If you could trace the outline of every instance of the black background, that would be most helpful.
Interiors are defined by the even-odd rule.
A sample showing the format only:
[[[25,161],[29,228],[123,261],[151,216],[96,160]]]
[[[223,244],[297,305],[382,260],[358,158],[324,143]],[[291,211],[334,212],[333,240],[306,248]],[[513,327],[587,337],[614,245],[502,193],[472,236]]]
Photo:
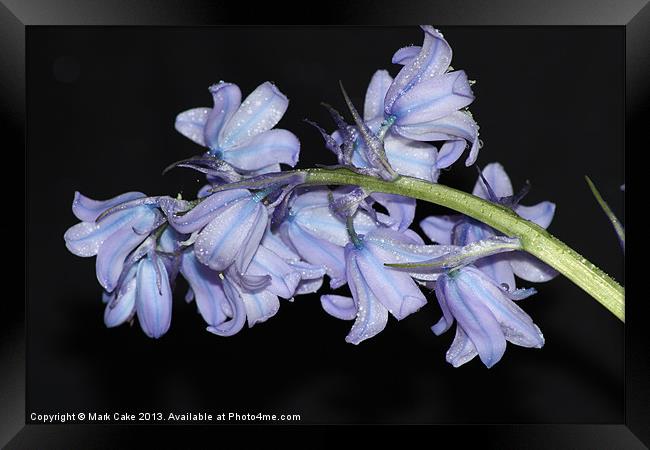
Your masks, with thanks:
[[[401,323],[391,320],[383,333],[357,347],[343,342],[351,324],[329,317],[321,309],[317,296],[301,296],[292,304],[284,302],[278,316],[228,339],[209,335],[193,304],[183,303],[184,286],[178,286],[171,331],[159,341],[149,340],[136,326],[107,330],[102,323],[103,307],[92,260],[75,257],[66,251],[61,235],[76,221],[69,209],[75,189],[94,198],[107,198],[127,190],[191,196],[200,185],[199,176],[181,169],[162,178],[159,172],[170,162],[200,152],[200,148],[173,130],[174,115],[191,107],[211,105],[207,86],[222,79],[238,83],[245,95],[263,81],[273,80],[291,101],[280,126],[293,130],[302,141],[301,167],[334,162],[315,131],[300,121],[306,116],[329,126],[327,114],[317,105],[324,100],[344,109],[336,83],[341,78],[356,105],[361,106],[368,81],[377,67],[397,71],[389,62],[393,51],[402,46],[422,42],[418,28],[156,28],[29,28],[27,37],[28,153],[28,322],[27,413],[145,411],[301,413],[304,422],[501,423],[619,423],[623,421],[623,324],[563,277],[539,287],[540,293],[522,303],[545,334],[547,345],[540,351],[509,346],[503,360],[489,371],[476,360],[456,370],[443,360],[454,332],[435,338],[429,328],[440,316],[435,301]],[[556,218],[549,229],[617,279],[623,281],[623,257],[611,228],[583,181],[583,174],[590,174],[616,213],[623,217],[623,99],[624,30],[615,28],[476,28],[450,27],[442,29],[454,50],[453,66],[467,71],[478,99],[471,105],[485,143],[478,164],[502,161],[517,188],[528,178],[534,186],[524,205],[548,199],[557,203]],[[440,182],[471,190],[477,173],[460,162]],[[444,211],[423,203],[419,217]]]

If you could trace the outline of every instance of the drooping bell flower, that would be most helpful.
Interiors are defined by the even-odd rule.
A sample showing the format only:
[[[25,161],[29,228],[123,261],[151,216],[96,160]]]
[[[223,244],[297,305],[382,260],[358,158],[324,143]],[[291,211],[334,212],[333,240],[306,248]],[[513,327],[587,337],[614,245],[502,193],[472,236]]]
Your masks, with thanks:
[[[518,215],[539,225],[546,229],[550,225],[555,211],[555,203],[544,201],[532,206],[519,205],[519,199],[514,196],[511,182],[502,165],[498,163],[491,163],[484,168],[473,189],[473,194],[482,198],[503,204],[512,208]],[[557,275],[556,271],[527,253],[521,252],[513,252],[489,256],[476,262],[476,267],[483,271],[498,283],[511,289],[515,288],[515,275],[527,281],[536,282],[548,281]],[[487,239],[497,234],[495,230],[484,224],[462,215],[431,216],[424,219],[420,224],[423,231],[431,240],[440,244],[452,244],[461,246]]]
[[[533,322],[529,315],[513,302],[527,297],[535,293],[534,289],[510,291],[498,285],[495,281],[473,265],[469,265],[443,273],[437,280],[435,286],[435,293],[443,313],[442,319],[431,328],[437,336],[450,329],[455,319],[457,325],[455,338],[446,355],[446,360],[456,368],[478,355],[486,367],[490,368],[502,358],[506,348],[506,341],[523,347],[540,348],[544,345],[544,338],[540,330]]]
[[[159,338],[168,331],[171,323],[172,296],[168,273],[163,262],[154,252],[150,252],[147,256],[141,259],[137,266],[135,290],[135,305],[137,317],[142,329],[146,335],[152,338]]]
[[[98,281],[106,291],[110,292],[114,290],[123,270],[124,262],[128,255],[146,239],[152,231],[164,222],[164,217],[155,205],[144,203],[138,204],[140,200],[144,200],[146,195],[136,192],[127,193],[105,201],[95,201],[77,192],[73,204],[73,212],[78,219],[83,221],[68,229],[64,235],[66,246],[74,255],[85,257],[97,256],[96,265],[96,272]],[[116,212],[100,217],[106,212],[114,208],[119,208]],[[123,209],[119,209],[121,205],[127,205]]]
[[[190,209],[188,203],[169,198],[160,202],[171,226],[181,233],[197,233],[194,243],[194,251],[197,259],[214,271],[224,271],[234,263],[238,273],[243,274],[255,253],[265,231],[268,219],[268,211],[262,202],[265,193],[252,193],[246,189],[233,189],[216,192],[206,197]]]
[[[346,339],[347,342],[357,344],[379,333],[385,328],[389,313],[400,321],[426,304],[426,299],[418,286],[409,273],[385,266],[388,263],[397,263],[426,260],[443,254],[447,249],[440,246],[426,245],[406,234],[387,228],[382,227],[374,230],[363,236],[358,236],[345,246],[345,275],[352,294],[351,298],[338,295],[325,295],[321,297],[322,306],[330,315],[345,320],[356,320]]]

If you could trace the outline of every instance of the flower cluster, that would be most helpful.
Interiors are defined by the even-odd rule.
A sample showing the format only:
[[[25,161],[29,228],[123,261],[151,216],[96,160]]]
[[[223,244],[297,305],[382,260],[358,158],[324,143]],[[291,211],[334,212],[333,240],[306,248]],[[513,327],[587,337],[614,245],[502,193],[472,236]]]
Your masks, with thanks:
[[[389,315],[400,321],[427,304],[427,295],[434,290],[443,316],[432,329],[438,336],[457,322],[456,335],[446,359],[456,367],[477,355],[489,368],[503,356],[506,341],[525,347],[542,347],[544,338],[529,316],[513,302],[535,293],[533,289],[517,289],[514,276],[537,283],[554,277],[554,271],[520,251],[519,242],[465,216],[429,217],[419,224],[432,243],[427,244],[413,228],[416,204],[413,198],[367,191],[357,186],[328,187],[304,185],[305,173],[281,171],[281,165],[296,166],[301,146],[293,132],[275,128],[289,106],[286,96],[269,81],[260,85],[242,102],[239,86],[223,81],[209,88],[214,106],[190,109],[176,116],[175,130],[206,149],[199,155],[174,163],[171,167],[189,167],[205,174],[207,183],[193,200],[131,192],[100,202],[76,193],[72,211],[80,221],[64,234],[67,249],[81,257],[96,256],[97,279],[104,290],[105,326],[114,327],[137,318],[146,335],[156,339],[167,332],[171,324],[172,292],[179,273],[190,286],[184,300],[194,302],[209,332],[226,337],[266,320],[279,312],[280,298],[291,301],[298,295],[318,292],[326,275],[331,289],[348,288],[351,295],[323,294],[320,301],[324,310],[334,317],[355,322],[345,340],[356,345],[386,328]],[[402,67],[393,79],[385,69],[372,75],[361,115],[342,88],[353,122],[348,124],[342,115],[327,104],[337,129],[330,133],[314,122],[340,167],[391,182],[402,175],[436,183],[441,170],[450,167],[469,148],[465,165],[475,164],[479,150],[478,127],[467,108],[475,98],[465,72],[451,69],[451,48],[438,29],[423,25],[424,44],[399,49],[391,60]],[[501,165],[495,163],[484,167],[473,194],[511,209],[521,216],[547,228],[553,216],[555,206],[547,201],[531,207],[521,206]]]

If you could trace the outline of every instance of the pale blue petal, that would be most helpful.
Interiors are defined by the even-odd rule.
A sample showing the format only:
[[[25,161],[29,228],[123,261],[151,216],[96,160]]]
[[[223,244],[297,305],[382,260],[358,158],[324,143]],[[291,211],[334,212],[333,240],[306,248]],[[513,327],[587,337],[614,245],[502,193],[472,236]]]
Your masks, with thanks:
[[[70,228],[65,232],[64,237],[68,250],[77,256],[86,257],[95,256],[106,239],[118,230],[128,225],[133,219],[133,210],[125,210],[110,215],[99,222],[82,222],[75,225]]]
[[[374,74],[368,86],[366,93],[363,112],[364,121],[368,122],[375,119],[383,120],[384,116],[384,99],[393,79],[386,70],[377,70]]]
[[[486,300],[483,295],[479,294],[482,284],[486,283],[484,276],[477,275],[480,271],[466,267],[461,269],[454,275],[441,277],[437,282],[440,287],[440,295],[443,295],[452,314],[474,345],[483,363],[489,368],[498,362],[505,352],[506,342],[501,326],[485,303]]]
[[[393,194],[377,193],[373,193],[372,198],[385,207],[388,212],[390,217],[396,225],[398,231],[402,231],[408,228],[411,224],[415,216],[416,200],[412,198]]]
[[[368,280],[363,273],[363,269],[358,264],[358,258],[359,252],[352,250],[346,257],[347,266],[346,273],[357,311],[356,319],[350,332],[346,337],[346,341],[350,343],[357,344],[376,335],[384,329],[387,323],[388,317],[388,313],[387,309],[377,297],[369,285]]]
[[[480,147],[480,143],[478,137],[478,126],[470,114],[464,111],[455,111],[448,115],[439,119],[428,122],[418,124],[401,126],[395,124],[390,130],[406,138],[421,141],[445,141],[449,140],[454,141],[461,139],[471,143],[470,153],[465,162],[466,167],[472,165],[476,160]]]
[[[220,141],[222,149],[227,149],[238,145],[259,134],[271,129],[277,124],[284,114],[288,105],[288,99],[278,90],[276,86],[269,82],[265,82],[256,88],[244,101],[226,125],[221,135],[222,137]]]
[[[421,221],[419,225],[429,239],[439,244],[446,245],[452,244],[453,232],[454,228],[462,216],[458,215],[451,215],[447,216],[430,216]]]
[[[138,319],[142,329],[146,335],[152,338],[159,338],[168,331],[171,321],[172,298],[170,285],[166,270],[162,262],[157,258],[153,259],[149,256],[142,259],[138,265],[136,291],[136,308]]]
[[[125,260],[129,254],[147,238],[147,234],[141,234],[135,231],[139,229],[148,229],[156,222],[159,215],[156,209],[149,206],[132,207],[131,220],[115,230],[115,232],[108,236],[99,248],[96,261],[96,273],[99,283],[108,291],[112,291],[116,286],[123,269]]]
[[[417,125],[430,122],[444,117],[472,103],[474,97],[466,75],[464,71],[456,71],[421,82],[416,85],[397,99],[394,104],[391,112],[396,118],[395,125],[400,126]]]
[[[161,208],[165,213],[171,226],[181,233],[191,233],[199,230],[204,227],[216,217],[221,215],[235,204],[242,201],[246,202],[251,196],[250,192],[244,189],[232,189],[215,193],[204,199],[190,210],[185,212],[189,206],[187,202],[174,199],[168,197],[162,198],[159,202]]]
[[[331,280],[330,284],[333,289],[337,288],[346,283],[345,274],[345,266],[344,251],[343,247],[331,243],[327,241],[321,240],[308,233],[295,223],[290,222],[283,225],[282,231],[293,247],[304,260],[312,264],[325,267],[326,273],[330,276]]]
[[[385,111],[388,116],[392,114],[391,109],[395,101],[406,92],[425,80],[444,74],[449,66],[452,56],[451,48],[439,31],[430,26],[423,26],[422,28],[425,33],[423,44],[418,54],[410,58],[409,62],[401,69],[388,91],[385,100]]]
[[[110,328],[118,326],[131,319],[135,313],[136,283],[136,278],[132,277],[126,284],[124,288],[120,290],[115,299],[107,303],[104,314],[104,322],[107,327]]]
[[[214,150],[220,150],[220,135],[226,124],[239,107],[241,102],[241,92],[238,86],[232,83],[220,82],[220,83],[210,86],[209,90],[213,98],[213,107],[210,111],[205,124],[204,133],[204,140],[206,145]]]
[[[320,298],[321,304],[324,310],[333,317],[343,320],[352,320],[356,318],[357,314],[357,308],[353,298],[339,295],[322,295]]]
[[[501,164],[497,163],[489,163],[482,171],[483,176],[495,194],[499,198],[513,196],[513,188],[510,179]],[[491,200],[489,196],[488,191],[483,182],[480,177],[475,184],[472,194],[478,196],[484,199]]]
[[[122,203],[140,198],[146,197],[145,193],[137,192],[128,192],[117,196],[107,200],[94,200],[81,194],[80,192],[75,192],[72,208],[73,214],[80,220],[86,222],[94,222],[102,213],[111,208]]]
[[[242,298],[246,311],[248,326],[251,327],[257,323],[260,323],[265,321],[276,314],[280,307],[278,296],[267,290],[262,290],[262,291],[251,293],[245,291],[241,291]]]
[[[261,234],[256,242],[251,242],[249,238],[257,223],[262,218],[266,218],[266,214],[260,215],[260,209],[265,208],[250,196],[235,200],[220,210],[219,214],[201,231],[194,245],[197,259],[204,264],[217,271],[223,271],[233,263],[244,249],[253,258],[249,247],[258,245],[261,238]],[[238,269],[246,269],[243,263]]]
[[[446,354],[446,360],[456,368],[473,359],[478,353],[475,346],[460,326],[457,326],[456,331],[455,338]]]
[[[205,147],[204,130],[207,119],[210,113],[211,109],[202,107],[203,108],[195,108],[182,112],[177,115],[175,122],[175,128],[179,133],[200,145]]]
[[[228,148],[223,154],[223,159],[237,169],[245,171],[256,171],[280,163],[294,167],[298,161],[300,150],[300,143],[296,136],[289,131],[282,129],[273,129],[257,135],[237,146]]]
[[[386,137],[384,143],[387,158],[394,170],[401,175],[409,176],[433,182],[437,181],[439,174],[437,162],[438,154],[436,147],[428,143],[410,140],[394,134],[390,132]],[[355,152],[356,155],[361,152]]]
[[[229,307],[231,318],[228,320],[218,325],[207,327],[207,331],[220,336],[231,336],[239,332],[243,327],[246,322],[246,309],[240,291],[235,284],[230,281],[227,276],[223,281],[223,287]]]
[[[412,62],[412,61],[420,52],[423,47],[413,45],[398,49],[394,54],[392,58],[392,64],[406,65]]]
[[[223,307],[227,302],[219,274],[198,261],[195,256],[193,250],[189,250],[182,253],[181,266],[180,271],[189,284],[199,312],[208,325],[215,326],[220,324],[227,320],[226,312]]]
[[[518,277],[531,282],[545,282],[555,278],[559,273],[551,267],[530,254],[523,252],[513,252],[508,259],[514,272]]]
[[[426,304],[426,299],[416,284],[408,273],[394,270],[384,266],[385,261],[381,261],[370,251],[366,249],[357,250],[350,244],[346,249],[346,266],[354,266],[359,272],[365,284],[393,316],[400,320],[415,312]],[[348,282],[350,284],[350,272],[347,268]],[[354,276],[358,275],[353,271]],[[357,285],[357,289],[362,288]]]
[[[523,218],[531,221],[544,228],[549,226],[553,219],[556,207],[554,203],[548,201],[544,201],[532,206],[517,205],[514,209],[517,214]]]
[[[278,296],[287,299],[292,297],[301,278],[301,274],[291,266],[282,258],[270,250],[261,245],[257,249],[257,250],[247,270],[247,274],[264,276],[269,274],[271,281],[265,289]]]

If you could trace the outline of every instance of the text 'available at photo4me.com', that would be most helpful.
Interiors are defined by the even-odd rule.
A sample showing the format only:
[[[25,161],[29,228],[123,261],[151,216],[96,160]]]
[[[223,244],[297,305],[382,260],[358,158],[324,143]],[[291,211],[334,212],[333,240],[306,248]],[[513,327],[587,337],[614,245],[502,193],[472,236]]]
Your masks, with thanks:
[[[298,422],[302,420],[301,414],[289,413],[238,412],[217,411],[213,412],[202,411],[198,412],[106,412],[91,411],[85,412],[41,413],[31,412],[28,419],[33,423],[51,424],[56,423],[198,423],[241,423],[264,422],[282,423],[289,422]]]

